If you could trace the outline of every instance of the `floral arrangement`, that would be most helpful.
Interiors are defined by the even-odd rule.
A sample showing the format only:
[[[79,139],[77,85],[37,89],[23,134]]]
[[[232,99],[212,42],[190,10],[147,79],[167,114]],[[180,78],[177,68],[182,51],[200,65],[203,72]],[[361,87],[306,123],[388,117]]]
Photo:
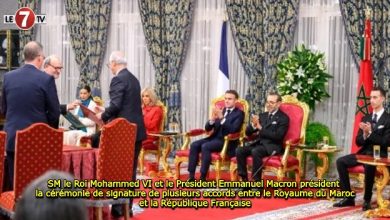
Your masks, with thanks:
[[[277,65],[278,90],[281,95],[296,94],[298,100],[302,101],[308,104],[310,108],[314,110],[316,102],[320,102],[325,98],[331,97],[326,91],[326,86],[329,78],[333,77],[327,73],[324,61],[324,53],[318,52],[314,52],[308,49],[303,45],[299,45],[294,48],[294,50],[288,53],[288,56]]]

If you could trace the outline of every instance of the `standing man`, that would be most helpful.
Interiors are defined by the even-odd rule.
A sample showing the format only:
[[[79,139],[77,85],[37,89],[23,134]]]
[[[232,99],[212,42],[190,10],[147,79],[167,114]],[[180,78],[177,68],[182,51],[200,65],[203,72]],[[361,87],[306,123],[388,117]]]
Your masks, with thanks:
[[[225,107],[221,109],[213,107],[211,118],[207,122],[205,126],[205,130],[209,131],[213,130],[212,134],[209,137],[193,142],[190,147],[190,152],[188,165],[189,177],[188,181],[195,181],[195,172],[199,159],[199,155],[201,152],[201,165],[200,174],[201,172],[200,180],[205,181],[209,168],[211,161],[211,152],[219,152],[222,150],[224,142],[224,136],[233,133],[239,132],[243,123],[244,119],[244,112],[237,108],[235,108],[236,103],[239,97],[237,92],[234,90],[228,90],[225,92],[224,101]]]
[[[248,156],[252,156],[253,160],[252,173],[252,179],[255,181],[261,181],[262,170],[261,170],[263,158],[275,154],[283,154],[283,141],[284,137],[287,132],[289,124],[289,118],[285,113],[279,110],[282,99],[278,93],[270,92],[267,97],[266,102],[266,108],[267,112],[262,113],[259,115],[253,115],[250,123],[246,129],[246,135],[250,136],[255,133],[257,138],[249,143],[246,143],[244,147],[239,147],[236,149],[237,167],[239,176],[241,177],[243,181],[248,181],[247,166],[246,160]]]
[[[146,134],[141,105],[141,93],[140,84],[137,78],[127,70],[127,62],[122,52],[115,51],[111,53],[108,65],[114,76],[111,81],[109,90],[110,104],[103,112],[97,114],[97,117],[101,119],[105,122],[108,122],[116,118],[121,117],[137,125],[137,129],[133,167],[133,179],[135,182],[139,154],[141,149],[141,142],[146,139]],[[114,217],[117,217],[123,215],[122,210],[120,205],[113,205],[111,212]],[[100,137],[100,132],[93,137],[93,147],[98,147],[98,141]]]
[[[338,172],[340,180],[341,190],[344,191],[351,191],[348,168],[353,167],[358,165],[356,155],[373,155],[373,145],[380,145],[380,153],[381,157],[386,157],[387,153],[387,148],[390,144],[390,116],[384,109],[383,104],[385,100],[386,94],[382,87],[374,87],[370,94],[370,104],[373,110],[373,113],[367,115],[362,118],[359,128],[360,128],[355,140],[356,144],[360,148],[356,154],[352,154],[351,154],[338,158],[336,162]],[[376,169],[375,166],[365,165],[365,176],[364,183],[365,187],[364,192],[364,202],[361,209],[364,211],[371,209],[371,202],[372,192]],[[355,198],[345,198],[332,205],[335,207],[355,206]]]
[[[54,77],[54,79],[58,79],[61,73],[61,71],[63,68],[62,62],[61,61],[59,57],[55,55],[50,55],[44,59],[43,66],[44,72]],[[68,110],[72,110],[76,108],[79,104],[79,100],[78,102],[77,100],[73,102],[68,104],[61,104],[60,107],[60,113],[64,115],[66,114]]]
[[[9,169],[10,181],[13,181],[14,163],[15,141],[16,131],[21,130],[26,128],[34,123],[41,122],[49,124],[52,128],[58,128],[60,110],[54,78],[40,71],[44,58],[42,46],[39,42],[31,41],[25,45],[23,52],[25,61],[25,65],[4,75],[4,80],[2,106],[2,112],[6,117],[4,129],[7,134],[7,145],[6,149],[7,155],[7,161]]]

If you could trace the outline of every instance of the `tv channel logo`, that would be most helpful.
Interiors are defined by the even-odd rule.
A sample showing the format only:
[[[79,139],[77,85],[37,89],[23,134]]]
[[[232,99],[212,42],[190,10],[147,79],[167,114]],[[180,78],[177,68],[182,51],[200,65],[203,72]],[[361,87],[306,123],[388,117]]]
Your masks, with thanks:
[[[19,8],[16,12],[15,15],[4,15],[4,24],[13,24],[15,23],[18,28],[22,30],[28,30],[34,26],[36,24],[45,24],[46,22],[46,15],[35,15],[34,11],[31,9],[27,7],[21,7],[23,8]]]

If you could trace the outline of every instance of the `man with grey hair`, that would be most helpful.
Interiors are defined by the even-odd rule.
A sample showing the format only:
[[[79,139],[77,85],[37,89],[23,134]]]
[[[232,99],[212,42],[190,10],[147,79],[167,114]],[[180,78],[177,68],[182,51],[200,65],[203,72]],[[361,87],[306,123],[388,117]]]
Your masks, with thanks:
[[[59,57],[55,55],[51,55],[47,57],[46,57],[43,63],[43,67],[45,72],[50,75],[54,77],[56,79],[58,79],[61,73],[61,71],[63,68],[62,62],[61,61]]]
[[[146,139],[146,134],[141,105],[141,93],[140,84],[137,78],[132,73],[127,70],[127,63],[123,53],[118,51],[115,51],[111,53],[108,66],[114,76],[111,81],[109,90],[110,104],[103,112],[97,114],[97,117],[102,119],[105,123],[117,118],[121,117],[137,125],[137,130],[133,163],[133,180],[135,180],[139,154],[141,149],[141,144],[144,139]],[[123,215],[120,205],[113,205],[111,213],[115,218]],[[93,147],[98,147],[98,141],[100,136],[100,132],[93,137]],[[132,199],[130,203],[132,204]]]
[[[61,73],[61,71],[63,68],[62,62],[61,61],[59,57],[55,55],[50,55],[44,59],[43,66],[44,72],[54,77],[54,79],[58,79]],[[79,104],[80,102],[77,100],[67,104],[61,104],[60,106],[60,110],[61,114],[66,114],[68,110],[72,110],[76,108]]]
[[[6,149],[7,155],[7,162],[9,169],[9,175],[10,185],[12,186],[14,167],[15,138],[17,130],[21,130],[26,128],[35,123],[41,122],[49,124],[52,128],[58,128],[60,109],[54,78],[42,72],[40,69],[45,58],[43,52],[42,45],[34,41],[30,41],[25,46],[23,50],[25,65],[15,70],[9,72],[4,75],[4,80],[1,113],[6,117],[4,129],[7,134],[7,145]]]

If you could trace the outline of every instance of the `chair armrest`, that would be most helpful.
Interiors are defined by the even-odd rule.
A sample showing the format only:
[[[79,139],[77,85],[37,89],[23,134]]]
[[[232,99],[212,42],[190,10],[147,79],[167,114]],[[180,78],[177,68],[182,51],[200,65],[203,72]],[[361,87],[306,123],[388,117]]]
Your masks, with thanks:
[[[224,142],[222,150],[220,154],[223,161],[226,158],[227,150],[229,143],[229,141],[235,140],[239,140],[240,139],[240,135],[241,133],[239,132],[235,132],[237,133],[232,133],[225,136],[224,138]]]
[[[284,154],[283,154],[281,162],[284,170],[287,168],[287,162],[290,152],[291,145],[289,141],[287,140],[285,145]]]
[[[190,145],[191,137],[202,135],[206,133],[207,132],[203,129],[193,129],[189,131],[185,133],[184,133],[183,137],[184,141],[182,147],[179,149],[184,150],[188,149],[189,143]]]

